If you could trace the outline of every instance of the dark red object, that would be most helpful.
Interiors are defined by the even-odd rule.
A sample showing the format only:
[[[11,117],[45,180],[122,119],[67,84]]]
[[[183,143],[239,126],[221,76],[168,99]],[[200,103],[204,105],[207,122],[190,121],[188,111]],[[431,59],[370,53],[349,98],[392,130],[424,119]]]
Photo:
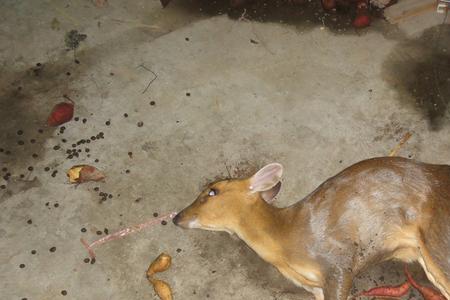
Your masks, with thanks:
[[[359,15],[361,16],[357,16],[353,22],[353,26],[356,28],[363,28],[369,26],[371,21],[370,22],[370,17],[367,15]]]
[[[369,5],[368,0],[357,0],[356,3],[356,17],[353,22],[353,26],[356,28],[363,28],[369,26],[371,21],[370,19],[369,12]]]
[[[367,291],[364,291],[359,294],[359,296],[376,297],[387,297],[398,298],[403,296],[407,294],[409,290],[410,286],[409,282],[407,281],[402,284],[397,286],[386,286],[376,287],[371,289]]]
[[[74,110],[74,104],[72,103],[66,102],[62,102],[57,104],[53,107],[53,108],[51,113],[48,118],[47,122],[48,126],[54,127],[60,125],[69,121],[73,118]]]
[[[325,10],[331,10],[335,8],[336,6],[336,0],[322,0],[322,5]]]
[[[405,265],[405,269],[404,271],[407,277],[408,282],[417,290],[419,291],[425,300],[447,300],[439,291],[433,288],[425,286],[419,285],[412,277],[407,268],[407,265]]]

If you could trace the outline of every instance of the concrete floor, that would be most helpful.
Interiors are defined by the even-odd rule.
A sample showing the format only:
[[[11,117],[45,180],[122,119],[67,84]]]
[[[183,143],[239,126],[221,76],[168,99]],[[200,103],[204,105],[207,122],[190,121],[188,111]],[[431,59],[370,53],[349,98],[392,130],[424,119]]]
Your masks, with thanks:
[[[98,247],[96,264],[85,263],[86,251],[79,242],[81,237],[91,241],[99,237],[97,231],[114,230],[151,219],[153,215],[181,209],[192,201],[205,182],[227,174],[227,166],[235,176],[249,174],[258,166],[275,160],[285,165],[284,186],[276,205],[284,206],[299,200],[323,181],[345,167],[365,158],[385,155],[408,130],[413,136],[399,154],[429,162],[450,164],[450,128],[448,104],[450,100],[450,30],[448,25],[441,25],[444,16],[431,13],[394,26],[378,18],[369,29],[355,31],[349,27],[350,15],[341,13],[326,15],[315,1],[301,6],[267,7],[261,4],[247,7],[247,21],[239,18],[244,10],[226,11],[227,4],[207,1],[174,1],[164,10],[156,0],[110,1],[106,7],[97,8],[89,1],[64,1],[3,1],[0,5],[0,59],[2,70],[0,81],[0,149],[0,164],[12,177],[0,180],[0,274],[2,299],[156,299],[144,275],[149,263],[163,250],[173,256],[173,267],[160,276],[171,284],[176,299],[312,299],[308,293],[290,283],[241,242],[225,233],[182,230],[168,223]],[[355,291],[376,285],[402,282],[401,265],[388,262],[361,275],[355,283]],[[65,132],[43,126],[51,107],[62,99],[64,93],[76,102],[76,120],[64,124]],[[73,164],[92,164],[107,173],[106,182],[69,185],[65,173]],[[64,35],[73,28],[87,35],[75,53],[80,64],[74,63],[74,52],[66,49]],[[82,150],[78,158],[68,159],[65,151],[74,143],[103,131],[105,138],[75,147]],[[99,191],[114,195],[103,202],[98,195]],[[148,86],[154,75],[146,69],[156,72],[157,78]],[[418,279],[424,275],[416,268]]]

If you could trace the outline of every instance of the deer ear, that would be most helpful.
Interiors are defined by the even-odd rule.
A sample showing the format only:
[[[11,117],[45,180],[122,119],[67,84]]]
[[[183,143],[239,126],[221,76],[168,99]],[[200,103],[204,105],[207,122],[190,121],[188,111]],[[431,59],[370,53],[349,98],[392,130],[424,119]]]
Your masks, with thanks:
[[[281,188],[281,181],[275,185],[275,186],[270,189],[266,191],[260,192],[261,197],[268,203],[270,204],[272,203],[279,192]]]
[[[283,168],[281,164],[277,163],[272,163],[267,165],[254,174],[250,179],[250,184],[249,189],[253,192],[261,192],[268,191],[280,182],[282,176]]]

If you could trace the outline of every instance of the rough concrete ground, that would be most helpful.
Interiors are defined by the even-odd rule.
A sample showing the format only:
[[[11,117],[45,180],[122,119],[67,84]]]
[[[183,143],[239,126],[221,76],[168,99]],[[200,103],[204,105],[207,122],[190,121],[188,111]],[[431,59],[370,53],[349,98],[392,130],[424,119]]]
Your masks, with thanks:
[[[151,299],[155,297],[144,275],[149,263],[163,250],[173,256],[173,267],[161,276],[172,285],[175,299],[311,299],[310,295],[290,283],[241,242],[223,233],[181,230],[170,223],[98,247],[96,264],[84,263],[87,253],[78,240],[82,237],[90,241],[100,237],[96,231],[112,231],[151,219],[153,214],[179,210],[191,202],[205,182],[227,174],[227,166],[234,175],[245,175],[264,163],[277,161],[285,165],[285,181],[277,205],[288,205],[302,198],[323,181],[343,168],[363,159],[387,154],[406,131],[414,134],[399,154],[428,162],[450,164],[449,113],[450,87],[449,25],[440,25],[443,15],[431,14],[393,27],[379,18],[368,30],[356,31],[348,27],[349,14],[325,14],[315,2],[297,6],[250,6],[242,19],[243,9],[228,12],[224,3],[209,2],[175,1],[163,10],[158,1],[110,1],[106,7],[96,8],[88,1],[2,1],[0,13],[0,61],[3,67],[0,82],[0,173],[10,179],[0,181],[0,277],[2,299]],[[355,283],[355,290],[367,289],[377,284],[402,283],[401,264],[387,263],[367,271]],[[65,93],[76,102],[75,120],[63,125],[66,130],[47,128],[43,125],[52,106],[63,99]],[[65,173],[73,164],[92,164],[107,173],[106,182],[69,185]],[[72,29],[88,35],[74,54],[66,49],[63,36]],[[103,131],[105,138],[78,145],[77,141],[94,136]],[[79,157],[68,159],[66,152],[72,145],[81,150]],[[110,193],[113,197],[101,202],[99,192]],[[154,75],[145,68],[157,73],[157,78],[148,86]],[[423,278],[421,271],[415,268],[418,278]]]

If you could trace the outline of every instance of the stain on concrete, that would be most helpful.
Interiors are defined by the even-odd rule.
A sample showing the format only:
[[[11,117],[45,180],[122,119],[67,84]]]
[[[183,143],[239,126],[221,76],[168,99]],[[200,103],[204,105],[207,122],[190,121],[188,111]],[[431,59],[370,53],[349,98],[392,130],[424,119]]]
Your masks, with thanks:
[[[444,125],[448,123],[450,96],[450,46],[450,24],[433,27],[425,31],[418,38],[405,40],[398,43],[390,56],[384,63],[384,79],[392,86],[399,91],[399,100],[404,104],[413,107],[423,114],[424,118],[428,120],[430,130],[436,131],[441,129]]]
[[[10,179],[3,195],[0,195],[0,204],[6,200],[4,199],[6,199],[14,195],[25,192],[29,189],[34,188],[41,187],[42,185],[38,177],[34,177],[34,178],[30,180],[24,179],[24,180],[18,177],[15,177]]]

